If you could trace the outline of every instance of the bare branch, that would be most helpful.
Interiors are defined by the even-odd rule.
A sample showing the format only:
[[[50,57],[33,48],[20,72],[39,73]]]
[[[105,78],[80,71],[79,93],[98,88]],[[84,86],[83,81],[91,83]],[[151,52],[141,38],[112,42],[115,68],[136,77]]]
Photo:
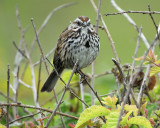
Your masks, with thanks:
[[[40,27],[37,32],[37,35],[39,35],[41,31],[45,28],[47,24],[53,15],[54,13],[63,8],[68,7],[77,3],[73,2],[72,3],[68,3],[63,5],[58,6],[58,7],[53,9],[48,15],[45,19]],[[31,54],[34,48],[34,45],[37,38],[35,37],[32,42],[30,53]]]
[[[31,20],[33,28],[34,28],[34,30],[36,37],[37,42],[42,56],[42,58],[44,62],[46,69],[46,70],[49,75],[49,69],[47,65],[43,51],[41,46],[40,41],[38,37],[38,36],[35,25],[34,24],[33,17]]]
[[[127,13],[132,13],[145,14],[160,14],[160,12],[156,11],[134,11],[128,10],[130,11],[123,11],[115,13],[109,13],[105,14],[106,16],[113,15],[119,15],[120,14],[121,15]]]
[[[37,93],[36,88],[35,76],[34,69],[31,58],[30,59],[30,55],[27,48],[27,44],[24,37],[24,33],[21,23],[20,19],[19,14],[18,8],[16,8],[17,19],[19,28],[21,33],[22,40],[25,52],[25,54],[27,58],[27,60],[30,65],[31,74],[32,78],[32,88],[34,99],[34,103],[35,103],[38,108],[39,106],[39,104],[36,100],[37,96],[35,95],[37,94],[36,91]]]
[[[131,83],[133,79],[133,75],[135,68],[135,59],[137,56],[138,51],[139,47],[140,39],[142,32],[142,27],[141,25],[139,32],[137,41],[137,45],[135,51],[132,64],[131,69],[130,83],[128,84],[132,84]],[[131,87],[131,95],[138,109],[139,106],[137,102],[133,91]],[[130,86],[131,86],[132,85],[130,85]]]
[[[20,79],[17,81],[20,81],[18,82],[28,88],[32,88],[33,87],[29,85],[24,82]]]
[[[49,57],[55,50],[55,48],[53,48],[50,52],[45,55],[45,59]],[[41,60],[37,61],[37,62],[32,65],[35,66],[39,64]]]
[[[133,78],[133,74],[135,67],[135,59],[137,56],[138,51],[139,47],[140,38],[142,33],[142,27],[141,25],[139,32],[138,39],[137,40],[137,44],[134,55],[131,69],[130,84]]]
[[[6,98],[7,98],[7,94],[6,96],[3,92],[0,91],[0,95],[1,95]],[[15,102],[13,98],[9,97],[9,101],[10,100],[13,102]]]
[[[119,124],[123,113],[124,107],[126,103],[126,102],[131,90],[131,88],[136,79],[138,74],[142,69],[140,68],[142,68],[142,64],[143,64],[147,55],[151,48],[155,45],[159,35],[157,35],[157,36],[153,42],[152,42],[150,46],[144,54],[141,62],[139,68],[136,73],[134,77],[133,78],[133,79],[130,83],[126,94],[124,99],[123,102],[120,113],[119,118],[117,123],[117,127],[115,128],[119,128]]]
[[[83,83],[81,81],[81,75],[79,75],[79,82],[80,88],[81,98],[84,102],[84,92]],[[85,110],[85,106],[86,105],[82,104],[82,110]]]
[[[88,105],[87,104],[84,100],[83,100],[78,97],[72,90],[68,85],[68,88],[71,94],[72,94],[79,100],[88,107],[90,106]],[[46,58],[47,60],[53,68],[59,78],[64,85],[66,85],[65,81],[64,81],[58,73],[56,69],[52,63],[47,59],[49,58]],[[69,83],[69,85],[70,85],[70,84]]]
[[[139,110],[138,113],[140,113],[140,110],[142,101],[143,93],[145,86],[148,75],[150,71],[150,65],[148,65],[145,75],[143,79],[142,83],[139,94],[138,93],[138,98],[139,108],[138,106]]]
[[[46,126],[44,127],[46,128],[50,125],[49,124],[51,121],[57,110],[57,109],[61,103],[64,96],[66,92],[68,86],[72,78],[74,73],[75,73],[77,67],[78,61],[79,60],[77,60],[73,68],[73,70],[66,85],[65,84],[65,88],[63,94],[62,94],[60,99],[55,109],[47,122]]]
[[[32,117],[32,118],[36,115],[42,112],[36,112],[38,113],[27,115],[28,116],[23,116],[11,121],[11,122],[8,123],[11,124],[15,122],[25,118]]]
[[[23,57],[27,59],[27,57],[22,50],[19,49],[14,40],[13,42],[12,42],[15,47],[18,51],[19,52],[20,52]]]
[[[81,78],[83,78],[87,83],[87,84],[93,92],[94,94],[97,98],[101,105],[104,106],[99,97],[97,93],[92,87],[89,83],[87,79],[87,78],[84,73],[79,70],[78,72],[81,76]]]
[[[7,77],[7,103],[9,103],[9,92],[10,78],[10,68],[8,64]],[[6,123],[7,128],[9,128],[9,106],[7,106],[7,110]]]
[[[34,24],[33,19],[31,19],[31,20],[35,33],[38,45],[39,46],[42,57],[43,60],[45,64],[46,70],[49,76],[49,69],[47,64],[46,61],[44,54],[42,49],[41,44],[39,40],[38,36],[35,25]],[[57,103],[58,105],[58,101],[54,87],[53,89],[54,95]],[[61,120],[64,128],[65,128],[65,123],[64,125],[63,117],[60,115]],[[58,108],[61,113],[61,110],[59,106],[58,107]]]
[[[47,109],[40,107],[38,107],[30,105],[26,105],[19,103],[8,103],[10,104],[6,103],[0,103],[0,106],[12,106],[25,108],[29,108],[34,109],[41,110],[51,113],[54,111]],[[60,115],[72,118],[78,120],[78,118],[74,116],[66,114],[67,113],[57,112],[56,113],[56,114],[60,114]]]
[[[112,48],[112,50],[117,61],[120,62],[120,61],[117,54],[115,47],[114,42],[109,32],[107,27],[101,14],[98,15],[100,15],[100,19],[104,27],[104,29],[110,42],[110,44]],[[97,6],[96,5],[94,1],[95,0],[90,0],[90,2],[91,2],[93,7],[96,12],[98,12]]]
[[[42,60],[42,56],[41,55],[39,68],[38,78],[37,91],[37,103],[39,99],[39,92],[41,79],[41,66],[42,62],[41,64]]]
[[[98,33],[98,28],[100,15],[101,1],[102,0],[99,0],[97,13],[96,26],[96,33]],[[94,90],[94,81],[95,77],[94,79],[95,69],[95,61],[93,61],[92,64],[92,76],[91,80],[92,84],[91,85]],[[95,99],[93,91],[91,91],[91,104],[93,105],[96,103],[94,101]]]
[[[157,36],[158,34],[158,27],[152,15],[153,14],[150,13],[149,14],[154,25],[156,30]],[[149,4],[148,3],[148,8],[149,12],[152,12],[151,11],[151,9]],[[159,37],[158,36],[158,38],[159,38]]]
[[[128,20],[130,24],[132,24],[135,29],[139,32],[139,29],[136,24],[132,19],[127,13],[122,14],[124,15],[127,20]],[[124,12],[124,10],[123,10],[116,4],[115,0],[111,0],[112,5],[120,12]],[[147,48],[149,48],[149,44],[146,38],[142,32],[141,36],[141,40],[142,39]]]

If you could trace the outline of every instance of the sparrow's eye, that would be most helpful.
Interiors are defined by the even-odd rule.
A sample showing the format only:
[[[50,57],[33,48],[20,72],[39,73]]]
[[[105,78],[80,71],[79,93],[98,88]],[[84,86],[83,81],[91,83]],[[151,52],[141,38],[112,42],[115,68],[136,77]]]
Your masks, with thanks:
[[[79,26],[83,24],[79,21],[77,21],[77,25]]]
[[[88,22],[87,24],[89,27],[90,23],[90,22]]]

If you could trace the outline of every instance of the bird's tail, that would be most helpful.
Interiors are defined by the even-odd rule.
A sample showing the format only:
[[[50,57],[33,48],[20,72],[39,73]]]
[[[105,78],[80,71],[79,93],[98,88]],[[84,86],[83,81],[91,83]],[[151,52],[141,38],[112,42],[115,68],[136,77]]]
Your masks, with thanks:
[[[41,92],[48,91],[46,92],[51,92],[54,87],[55,86],[58,79],[57,73],[54,71],[52,71],[48,78],[41,89]],[[58,71],[59,75],[61,74],[63,70],[62,71]]]

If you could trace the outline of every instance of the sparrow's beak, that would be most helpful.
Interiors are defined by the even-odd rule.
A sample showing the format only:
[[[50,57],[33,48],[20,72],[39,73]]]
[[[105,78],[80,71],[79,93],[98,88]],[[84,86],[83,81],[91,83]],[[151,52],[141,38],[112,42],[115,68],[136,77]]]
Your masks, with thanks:
[[[87,25],[87,23],[85,22],[83,22],[83,27],[86,27]]]

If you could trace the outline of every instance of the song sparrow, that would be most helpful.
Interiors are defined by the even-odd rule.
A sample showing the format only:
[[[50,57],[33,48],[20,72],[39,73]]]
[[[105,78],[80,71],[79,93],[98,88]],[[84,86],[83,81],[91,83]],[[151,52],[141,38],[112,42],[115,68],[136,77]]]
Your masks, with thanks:
[[[86,67],[92,63],[95,59],[99,51],[100,45],[100,43],[99,38],[92,25],[89,18],[85,16],[80,16],[74,20],[61,34],[58,40],[58,41],[54,56],[53,63],[58,73],[61,74],[64,69],[67,68],[72,69],[74,65],[78,58],[78,68],[81,69]],[[41,92],[47,91],[48,92],[52,91],[58,79],[58,77],[55,71],[52,71],[48,78],[44,84],[41,90]]]

